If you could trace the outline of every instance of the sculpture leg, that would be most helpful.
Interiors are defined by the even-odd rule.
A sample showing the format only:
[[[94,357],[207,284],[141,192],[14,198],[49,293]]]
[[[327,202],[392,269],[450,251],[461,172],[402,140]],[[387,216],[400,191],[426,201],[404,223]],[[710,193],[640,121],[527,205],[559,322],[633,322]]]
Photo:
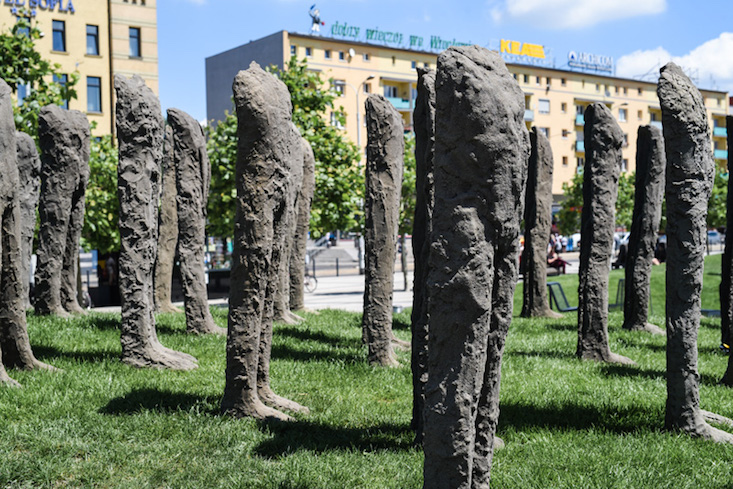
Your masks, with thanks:
[[[85,314],[84,309],[80,305],[78,301],[77,279],[78,271],[78,256],[80,240],[83,226],[85,203],[84,196],[85,190],[85,186],[79,186],[74,192],[72,199],[72,205],[67,232],[66,245],[63,260],[63,267],[61,271],[60,282],[60,300],[63,307],[67,312],[74,314]]]

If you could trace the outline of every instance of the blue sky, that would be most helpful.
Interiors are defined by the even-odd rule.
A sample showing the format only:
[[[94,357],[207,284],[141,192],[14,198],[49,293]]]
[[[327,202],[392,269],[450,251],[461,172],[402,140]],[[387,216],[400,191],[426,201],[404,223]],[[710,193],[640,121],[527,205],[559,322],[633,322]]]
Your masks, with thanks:
[[[699,86],[733,92],[733,0],[475,0],[456,2],[429,0],[326,0],[317,2],[323,22],[322,33],[329,33],[332,22],[346,23],[366,29],[375,28],[428,38],[432,35],[487,46],[497,44],[499,39],[541,44],[551,49],[558,68],[566,64],[568,51],[579,51],[615,57],[618,76],[633,77],[642,75],[673,58],[695,76]],[[311,25],[308,10],[314,0],[272,0],[255,2],[250,0],[158,0],[160,95],[163,108],[179,107],[201,121],[206,116],[204,58],[283,29],[307,34]]]

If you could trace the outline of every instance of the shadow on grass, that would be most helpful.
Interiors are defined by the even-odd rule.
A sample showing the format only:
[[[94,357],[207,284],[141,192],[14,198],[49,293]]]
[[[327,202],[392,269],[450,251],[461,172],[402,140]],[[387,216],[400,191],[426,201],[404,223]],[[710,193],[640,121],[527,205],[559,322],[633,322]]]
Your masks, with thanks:
[[[309,349],[299,349],[286,345],[276,344],[272,346],[271,355],[273,359],[278,359],[309,362],[307,361],[329,361],[340,360],[349,363],[360,363],[366,360],[365,355],[357,354],[347,351],[329,351]]]
[[[602,372],[608,376],[625,377],[633,377],[633,376],[656,380],[659,379],[663,380],[666,379],[666,372],[655,370],[642,368],[634,366],[614,364],[605,364],[600,367]],[[713,386],[718,385],[719,377],[713,376],[708,374],[700,374],[700,383],[704,385]],[[722,377],[722,371],[720,377]]]
[[[254,453],[265,458],[276,458],[303,450],[319,453],[336,449],[354,450],[360,452],[370,452],[390,450],[406,450],[412,448],[413,433],[409,428],[409,424],[386,423],[366,428],[354,428],[338,427],[322,423],[307,421],[298,421],[293,423],[261,423],[262,427],[267,429],[273,436],[255,447]]]
[[[219,408],[220,396],[213,396],[205,397],[186,393],[155,389],[135,389],[123,396],[111,399],[105,406],[99,409],[100,414],[117,415],[130,415],[148,411],[155,411],[165,413],[180,411],[188,411],[195,406],[201,406],[201,412],[212,415],[219,415]]]
[[[533,357],[547,358],[551,358],[565,360],[578,360],[578,358],[573,352],[569,351],[507,351],[506,354],[510,356],[516,356],[528,358]]]
[[[54,358],[70,359],[77,360],[88,363],[102,362],[108,360],[118,360],[121,354],[120,351],[66,351],[60,350],[54,347],[34,345],[33,348],[34,355],[41,361],[48,361]]]
[[[360,346],[362,340],[354,338],[346,338],[339,336],[326,334],[322,332],[314,331],[291,326],[276,326],[273,332],[277,335],[286,336],[295,339],[305,341],[313,341],[326,344],[335,347],[344,347],[351,348]]]
[[[609,406],[601,408],[571,404],[561,405],[550,407],[538,407],[530,404],[506,402],[502,401],[500,407],[499,430],[511,426],[520,431],[535,427],[565,430],[569,429],[578,430],[599,429],[620,434],[636,432],[640,430],[660,431],[663,424],[663,414],[635,407],[625,407]]]
[[[577,331],[578,327],[577,321],[570,323],[564,321],[564,317],[563,320],[558,320],[558,322],[548,322],[545,326],[549,329],[559,331]],[[570,314],[569,312],[565,314]]]

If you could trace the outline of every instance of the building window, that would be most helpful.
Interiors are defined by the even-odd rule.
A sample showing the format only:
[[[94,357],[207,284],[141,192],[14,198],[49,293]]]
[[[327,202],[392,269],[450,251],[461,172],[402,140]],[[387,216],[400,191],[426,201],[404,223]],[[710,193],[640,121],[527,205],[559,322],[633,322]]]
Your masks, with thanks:
[[[392,56],[392,65],[393,67],[396,63],[396,57],[394,56]]]
[[[344,80],[334,80],[333,83],[333,90],[341,96],[345,96],[345,88],[346,84]]]
[[[623,138],[623,142],[622,147],[628,147],[629,143],[628,142],[628,134],[624,133]]]
[[[523,82],[526,84],[530,83],[529,82],[529,76],[528,74],[524,74],[523,77]]]
[[[566,78],[561,78],[561,86],[565,87],[566,85],[567,87],[567,82]]]
[[[370,57],[369,53],[364,53],[363,56],[363,61],[368,62],[370,61]]]
[[[363,86],[363,92],[368,94],[371,93],[371,84],[369,83],[364,83]]]
[[[619,95],[620,91],[620,87],[619,86],[615,86],[614,89],[616,95]]]
[[[99,30],[98,26],[94,25],[86,25],[86,54],[91,55],[99,55]]]
[[[642,110],[638,110],[637,112],[637,116],[638,120],[642,120],[643,118],[643,112]]]
[[[345,52],[343,51],[339,51],[339,59],[340,61],[344,61],[346,59],[345,56]]]
[[[653,122],[657,121],[657,114],[653,112],[650,115],[650,120]]]
[[[327,59],[331,59],[332,57],[332,55],[331,50],[324,50],[324,58]]]
[[[291,45],[290,48],[290,52],[291,56],[296,56],[297,54],[297,47],[295,45]]]
[[[627,87],[623,87],[623,93],[624,95],[628,95],[628,89]]]
[[[512,74],[512,75],[515,80],[518,80],[518,75],[515,73]]]
[[[416,61],[411,61],[411,69],[416,69],[417,63]]]
[[[17,105],[19,106],[23,105],[24,100],[30,93],[30,84],[26,84],[22,81],[17,84]]]
[[[87,112],[100,113],[102,112],[101,99],[101,78],[97,77],[87,76]]]
[[[585,88],[585,80],[581,80],[581,88]]]
[[[551,86],[552,79],[551,77],[547,77],[546,80],[546,86],[549,87]]]
[[[562,133],[562,137],[563,139],[567,139],[570,133],[571,132],[563,128]]]
[[[426,62],[425,64],[424,62],[424,67],[425,69],[429,69],[430,68],[430,64]]]
[[[563,102],[562,104],[561,102],[561,111],[562,113],[566,113],[567,111],[567,103]]]
[[[619,121],[622,122],[626,122],[627,120],[627,109],[625,108],[619,108]]]
[[[65,22],[61,21],[53,20],[52,24],[53,38],[53,51],[66,52],[65,26]]]
[[[578,158],[577,159],[577,172],[578,174],[582,174],[583,173],[584,163],[584,158],[580,157]]]
[[[643,90],[642,88],[638,88],[638,95],[641,96],[643,95]]]
[[[622,159],[621,172],[625,172],[628,171],[628,159]]]
[[[344,126],[338,118],[335,112],[331,112],[330,115],[330,119],[331,125],[336,127],[340,129],[344,129]]]
[[[129,30],[130,57],[137,58],[141,58],[141,43],[140,28],[134,27],[130,27]]]
[[[539,99],[538,104],[538,112],[541,114],[549,114],[550,112],[550,100],[548,99]]]
[[[562,159],[562,165],[564,166],[568,166],[568,158],[567,156],[563,156]]]
[[[54,74],[53,77],[53,81],[63,87],[66,87],[68,81],[68,77],[65,73],[60,75]],[[61,107],[68,110],[68,100],[66,100],[59,106]]]
[[[600,92],[600,84],[596,84],[595,86],[595,90],[596,92]]]
[[[576,114],[579,115],[584,115],[585,107],[581,105],[577,105],[576,108]]]
[[[310,47],[306,47],[305,49],[306,57],[312,57],[312,48]]]
[[[537,76],[536,79],[536,85],[541,85],[541,77]]]
[[[397,98],[398,96],[398,89],[396,86],[386,85],[384,87],[384,96],[388,98]]]

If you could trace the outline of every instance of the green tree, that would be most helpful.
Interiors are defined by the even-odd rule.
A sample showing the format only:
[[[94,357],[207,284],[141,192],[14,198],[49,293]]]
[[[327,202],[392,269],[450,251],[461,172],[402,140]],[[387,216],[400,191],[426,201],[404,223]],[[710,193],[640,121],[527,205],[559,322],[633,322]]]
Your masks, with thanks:
[[[119,203],[117,195],[117,180],[118,150],[114,147],[112,135],[106,135],[98,139],[92,138],[90,150],[90,177],[85,196],[85,216],[82,234],[82,247],[86,250],[97,249],[101,254],[120,249],[119,224]]]
[[[401,254],[401,266],[403,274],[404,284],[404,290],[408,290],[406,234],[413,234],[414,219],[416,203],[416,171],[415,148],[415,137],[413,132],[405,135],[404,163],[403,178],[401,190],[399,225],[400,240],[402,253]]]
[[[39,110],[44,106],[51,104],[61,105],[77,96],[75,86],[79,77],[78,73],[62,74],[60,65],[45,60],[35,48],[35,41],[41,38],[40,31],[23,12],[9,32],[0,33],[0,76],[10,87],[14,94],[18,94],[19,87],[26,87],[26,94],[21,104],[14,106],[14,115],[16,128],[29,134],[37,141],[37,126]],[[65,74],[67,78],[66,83],[62,84],[58,82]]]
[[[337,230],[349,231],[357,229],[362,221],[363,211],[364,176],[363,169],[358,163],[360,159],[360,149],[347,139],[345,135],[338,127],[344,124],[346,115],[342,107],[335,107],[334,102],[338,96],[336,92],[326,87],[320,73],[308,69],[306,60],[298,61],[296,57],[292,57],[287,64],[285,71],[274,68],[269,69],[284,82],[290,91],[293,108],[293,120],[305,139],[309,141],[313,149],[316,162],[316,177],[315,192],[312,206],[310,228],[314,236],[320,236],[330,231]],[[327,114],[336,125],[330,124],[326,119]]]
[[[616,227],[621,227],[630,230],[632,224],[635,192],[635,172],[625,172],[620,175],[615,217],[616,223]]]
[[[726,206],[727,196],[727,190],[729,174],[719,167],[716,171],[713,189],[708,205],[707,226],[711,228],[726,226],[726,220],[727,210]]]
[[[208,204],[207,231],[208,235],[223,238],[233,236],[236,207],[236,184],[235,180],[236,172],[237,144],[237,119],[236,114],[227,112],[224,119],[217,124],[215,128],[207,127],[207,151],[211,165],[211,180]]]

